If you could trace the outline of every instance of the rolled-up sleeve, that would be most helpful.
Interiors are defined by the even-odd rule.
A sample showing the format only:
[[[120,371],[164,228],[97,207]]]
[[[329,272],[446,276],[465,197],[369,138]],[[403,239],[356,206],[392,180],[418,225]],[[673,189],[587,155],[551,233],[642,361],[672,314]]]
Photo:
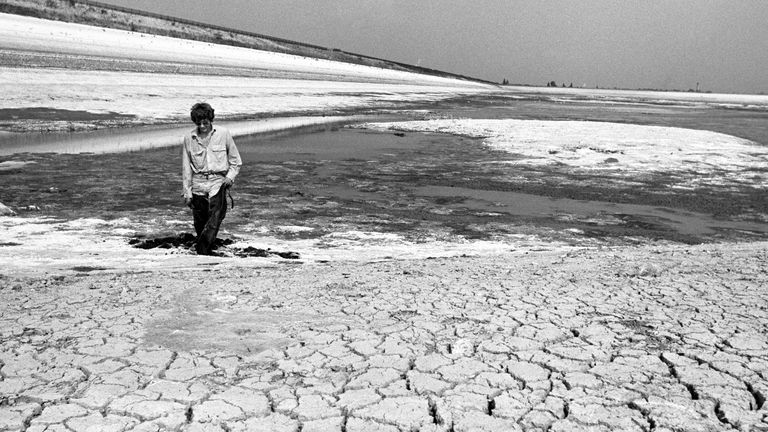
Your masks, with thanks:
[[[229,131],[226,131],[226,145],[228,161],[228,168],[226,176],[227,177],[234,181],[240,170],[242,164],[242,160],[236,145]]]
[[[188,143],[188,139],[186,136],[182,142],[181,150],[182,154],[182,175],[183,197],[186,198],[192,198],[192,169],[190,160]]]

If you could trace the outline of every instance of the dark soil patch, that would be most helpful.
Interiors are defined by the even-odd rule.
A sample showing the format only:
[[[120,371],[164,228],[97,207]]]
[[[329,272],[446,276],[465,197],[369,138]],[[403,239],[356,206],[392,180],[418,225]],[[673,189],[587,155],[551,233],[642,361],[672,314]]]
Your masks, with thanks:
[[[270,249],[265,249],[257,248],[249,246],[245,248],[239,249],[234,249],[234,255],[240,257],[268,257],[273,255],[278,256],[285,259],[299,259],[300,255],[296,252],[284,252],[274,251]]]
[[[188,250],[194,247],[196,236],[190,233],[183,233],[173,236],[168,236],[153,238],[147,238],[135,237],[129,240],[129,244],[136,248],[145,249],[171,249],[175,248]],[[234,256],[243,258],[248,257],[263,257],[278,256],[285,259],[300,259],[300,253],[289,251],[276,251],[269,248],[265,249],[250,246],[243,248],[228,247],[235,242],[231,239],[225,239],[217,238],[213,250],[221,250],[224,248]],[[227,256],[227,254],[220,253],[216,256]]]
[[[8,108],[0,109],[0,121],[15,120],[49,120],[72,121],[108,120],[117,119],[130,119],[136,116],[112,112],[104,113],[94,113],[86,111],[76,110],[68,110],[40,107],[33,107],[31,108]]]
[[[78,272],[85,273],[96,271],[102,271],[110,269],[105,267],[83,266],[76,266],[71,268],[71,270]]]
[[[164,249],[179,248],[188,249],[194,246],[195,242],[196,236],[190,233],[184,233],[173,236],[168,236],[153,238],[147,238],[135,237],[129,240],[129,244],[136,248],[145,249],[153,249],[157,248]],[[217,238],[213,249],[215,249],[232,244],[234,241],[230,239],[223,239]]]

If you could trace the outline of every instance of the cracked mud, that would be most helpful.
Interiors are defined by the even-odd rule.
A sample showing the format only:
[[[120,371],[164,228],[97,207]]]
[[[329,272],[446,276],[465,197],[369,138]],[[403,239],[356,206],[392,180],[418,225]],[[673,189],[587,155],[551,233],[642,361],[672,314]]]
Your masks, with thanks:
[[[508,253],[495,257],[465,257],[403,261],[282,265],[257,269],[220,268],[179,272],[114,273],[99,271],[41,277],[4,278],[0,295],[4,305],[0,330],[0,430],[53,431],[157,431],[571,431],[634,430],[679,431],[768,430],[768,300],[765,243],[684,246],[643,246],[562,252]]]

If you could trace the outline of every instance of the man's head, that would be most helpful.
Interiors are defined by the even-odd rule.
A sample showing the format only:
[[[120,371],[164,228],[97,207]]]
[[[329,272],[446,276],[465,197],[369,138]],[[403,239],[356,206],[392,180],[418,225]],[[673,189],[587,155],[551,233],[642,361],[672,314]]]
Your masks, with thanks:
[[[192,106],[192,110],[189,114],[192,119],[192,123],[196,124],[198,129],[202,126],[210,127],[210,124],[213,123],[213,108],[205,102],[198,102]]]
[[[212,122],[214,118],[214,109],[207,103],[202,102],[194,104],[191,110],[191,118],[194,123],[199,125],[200,121],[206,119]]]
[[[201,133],[206,133],[210,131],[214,116],[214,109],[207,103],[196,103],[191,110],[191,119],[198,127],[198,131]]]

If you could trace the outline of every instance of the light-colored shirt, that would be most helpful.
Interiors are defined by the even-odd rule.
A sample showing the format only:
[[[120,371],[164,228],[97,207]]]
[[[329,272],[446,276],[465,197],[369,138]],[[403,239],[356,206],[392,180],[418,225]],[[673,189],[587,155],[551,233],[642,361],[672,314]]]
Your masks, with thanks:
[[[217,194],[221,187],[225,177],[229,178],[234,181],[239,172],[242,162],[239,152],[229,131],[221,127],[216,127],[204,138],[199,138],[196,128],[184,137],[182,152],[182,168],[183,194],[184,198],[191,198],[193,194],[198,195],[206,195],[211,197]]]

